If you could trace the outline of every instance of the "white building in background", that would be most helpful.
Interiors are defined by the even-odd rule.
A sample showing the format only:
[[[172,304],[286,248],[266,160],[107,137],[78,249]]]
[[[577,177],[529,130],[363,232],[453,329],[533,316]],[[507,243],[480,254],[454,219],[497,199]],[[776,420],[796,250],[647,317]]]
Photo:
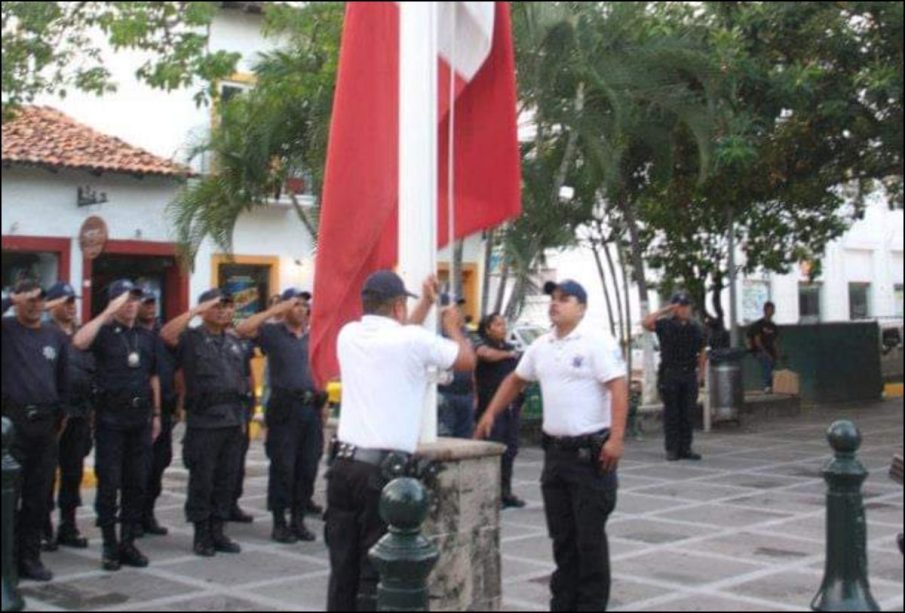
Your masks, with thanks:
[[[808,283],[808,269],[802,265],[785,275],[766,273],[739,277],[737,288],[738,303],[736,311],[740,325],[744,325],[761,318],[763,303],[771,299],[777,305],[776,322],[787,324],[847,321],[868,318],[903,318],[903,212],[901,208],[891,210],[885,199],[877,193],[869,198],[864,218],[858,221],[839,239],[830,244],[822,261],[822,273],[814,283]],[[588,321],[593,325],[608,329],[608,320],[600,278],[593,257],[588,249],[579,247],[547,254],[549,270],[544,274],[555,279],[571,278],[583,284],[589,294]],[[530,300],[522,319],[538,323],[545,322],[545,299],[538,297]],[[631,317],[635,331],[640,329],[640,311],[635,284],[630,289]],[[652,308],[657,308],[663,301],[652,291],[651,296]],[[728,289],[723,294],[722,302],[728,318],[729,294]],[[744,263],[744,250],[739,248],[739,264]],[[622,279],[618,278],[617,284],[624,296]],[[613,283],[606,270],[608,284]]]

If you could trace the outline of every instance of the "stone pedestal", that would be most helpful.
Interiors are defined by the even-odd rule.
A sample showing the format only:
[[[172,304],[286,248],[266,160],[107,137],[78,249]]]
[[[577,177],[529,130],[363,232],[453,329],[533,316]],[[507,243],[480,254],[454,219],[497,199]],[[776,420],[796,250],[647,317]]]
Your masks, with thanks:
[[[442,465],[435,488],[430,488],[431,502],[430,512],[422,527],[423,534],[435,543],[439,551],[439,559],[429,578],[430,611],[491,611],[501,609],[500,508],[500,458],[506,447],[498,443],[440,437],[437,442],[420,446],[417,453]],[[330,419],[325,430],[325,439],[329,442],[336,430],[338,420]]]

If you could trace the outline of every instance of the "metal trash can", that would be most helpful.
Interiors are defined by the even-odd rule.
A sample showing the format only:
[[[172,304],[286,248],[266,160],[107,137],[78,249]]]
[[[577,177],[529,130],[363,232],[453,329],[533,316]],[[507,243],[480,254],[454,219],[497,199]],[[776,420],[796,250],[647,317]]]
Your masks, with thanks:
[[[744,402],[744,393],[742,369],[742,359],[746,353],[745,349],[736,348],[713,350],[710,355],[710,381],[709,396],[712,421],[738,421],[739,411]]]

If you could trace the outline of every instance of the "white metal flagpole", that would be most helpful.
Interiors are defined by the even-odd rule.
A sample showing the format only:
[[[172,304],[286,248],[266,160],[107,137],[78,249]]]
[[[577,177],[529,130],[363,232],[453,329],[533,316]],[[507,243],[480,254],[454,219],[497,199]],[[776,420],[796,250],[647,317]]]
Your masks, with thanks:
[[[423,279],[436,272],[438,164],[437,145],[437,57],[437,2],[400,2],[399,87],[399,141],[398,272],[411,290],[420,292]],[[437,437],[437,384],[434,376],[428,391],[422,422],[421,442],[435,442]],[[424,324],[429,330],[436,331],[438,313],[433,309]]]

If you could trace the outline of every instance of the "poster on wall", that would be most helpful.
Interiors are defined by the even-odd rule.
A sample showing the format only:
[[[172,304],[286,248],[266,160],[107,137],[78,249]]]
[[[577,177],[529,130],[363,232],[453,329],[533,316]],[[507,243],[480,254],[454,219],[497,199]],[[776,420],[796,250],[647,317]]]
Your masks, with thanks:
[[[763,315],[763,305],[770,300],[769,291],[769,284],[761,281],[751,281],[745,280],[743,290],[743,317],[745,322],[753,322],[759,320]]]
[[[240,321],[262,310],[263,306],[256,281],[252,276],[237,274],[236,275],[227,275],[224,289],[232,294],[236,307],[235,320]]]

